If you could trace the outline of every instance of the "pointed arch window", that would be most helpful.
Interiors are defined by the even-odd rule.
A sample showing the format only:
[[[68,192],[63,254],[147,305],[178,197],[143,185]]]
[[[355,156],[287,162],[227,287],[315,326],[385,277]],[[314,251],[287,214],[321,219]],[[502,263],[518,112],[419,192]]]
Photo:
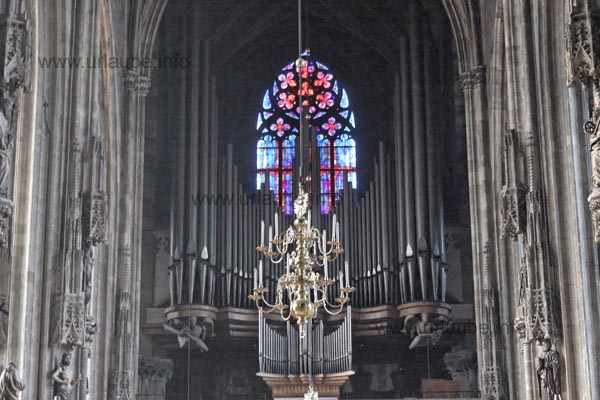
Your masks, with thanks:
[[[292,214],[292,166],[295,155],[295,143],[298,133],[300,105],[299,96],[302,90],[303,107],[310,115],[311,126],[315,131],[319,158],[320,192],[321,213],[329,213],[342,190],[344,173],[348,173],[348,179],[355,189],[357,184],[356,167],[356,143],[352,135],[355,125],[355,119],[346,90],[341,87],[327,66],[313,59],[306,52],[303,56],[308,62],[300,72],[293,62],[282,68],[272,87],[265,92],[262,103],[262,109],[258,114],[256,128],[260,137],[257,144],[257,189],[268,179],[270,189],[274,191],[276,200],[287,214]],[[299,87],[299,73],[302,73],[302,88]]]

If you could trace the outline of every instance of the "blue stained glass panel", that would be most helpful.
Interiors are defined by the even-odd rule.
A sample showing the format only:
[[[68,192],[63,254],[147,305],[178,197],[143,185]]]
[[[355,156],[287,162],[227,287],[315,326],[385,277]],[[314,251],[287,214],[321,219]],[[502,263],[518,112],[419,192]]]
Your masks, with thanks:
[[[331,193],[331,184],[330,180],[331,180],[329,171],[328,170],[324,171],[322,170],[320,174],[321,182],[321,188],[320,190],[322,195]]]
[[[285,168],[289,168],[291,169],[293,165],[293,161],[295,153],[295,148],[293,147],[284,147],[282,150],[282,167]]]
[[[269,110],[272,107],[269,95],[269,91],[267,90],[265,93],[263,100],[263,107],[265,110]]]
[[[283,174],[283,192],[286,193],[292,193],[292,180],[293,176],[291,171],[284,171]]]
[[[329,70],[329,68],[325,65],[317,61],[316,64],[319,68],[325,70]]]
[[[335,193],[339,193],[342,189],[343,187],[343,183],[344,171],[336,171],[335,174]]]
[[[355,171],[351,171],[353,172],[349,172],[348,177],[349,180],[352,184],[353,189],[356,189],[357,187],[357,176]]]
[[[326,194],[328,195],[322,195],[321,198],[321,213],[323,214],[327,214],[329,213],[331,209],[330,202],[330,195]]]
[[[265,180],[265,176],[263,171],[257,173],[257,190],[260,190],[260,188],[262,184]]]
[[[329,161],[330,156],[329,151],[329,146],[325,147],[319,147],[319,156],[321,163],[321,169],[329,169],[330,165],[330,159]]]
[[[349,106],[349,101],[348,96],[345,89],[342,89],[342,98],[340,102],[340,106],[343,108],[348,108]]]
[[[257,125],[256,129],[258,130],[262,124],[263,122],[262,116],[261,113],[258,113],[257,121]]]
[[[291,95],[297,96],[297,87],[290,87],[291,82],[297,82],[300,72],[306,85],[303,106],[313,122],[313,127],[318,134],[317,143],[321,178],[318,186],[323,194],[321,201],[322,212],[327,213],[332,209],[332,201],[339,198],[339,190],[343,185],[343,173],[347,172],[353,188],[357,188],[356,165],[356,144],[353,138],[349,135],[355,127],[355,116],[350,108],[348,93],[339,84],[327,66],[310,58],[307,52],[308,67],[298,72],[294,62],[287,64],[277,76],[273,83],[272,89],[266,91],[263,98],[262,111],[257,117],[257,131],[261,130],[265,135],[257,142],[257,187],[266,180],[270,189],[274,191],[275,199],[286,213],[291,214],[293,210],[292,185],[292,170],[295,153],[295,138],[298,132],[299,106],[297,99],[287,98]],[[271,126],[275,126],[273,132],[268,132]]]
[[[289,215],[291,215],[293,212],[293,200],[291,195],[284,195],[284,201],[283,208],[285,213]]]
[[[278,193],[279,183],[279,179],[277,171],[270,171],[269,174],[269,186],[270,190],[272,190],[276,193]]]
[[[329,145],[329,141],[325,136],[321,134],[317,134],[317,146],[320,147],[327,146]]]

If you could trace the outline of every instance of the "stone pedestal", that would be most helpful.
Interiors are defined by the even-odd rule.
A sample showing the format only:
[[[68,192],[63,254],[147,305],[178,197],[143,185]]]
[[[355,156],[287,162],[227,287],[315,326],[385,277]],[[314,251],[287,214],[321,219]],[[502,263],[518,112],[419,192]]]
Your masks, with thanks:
[[[173,372],[173,360],[154,357],[140,357],[139,361],[138,376],[138,389],[137,400],[164,400],[166,393],[166,383],[171,379]]]
[[[278,400],[303,400],[309,385],[309,375],[282,375],[263,373],[256,374],[263,379],[272,392],[273,399]],[[340,395],[340,390],[349,377],[354,374],[353,370],[339,373],[314,375],[313,378],[314,389],[319,395],[319,400],[338,400]]]
[[[452,377],[453,381],[457,382],[460,386],[460,391],[462,392],[471,394],[476,392],[478,387],[477,376],[477,359],[473,349],[465,349],[447,353],[444,357],[444,361]]]

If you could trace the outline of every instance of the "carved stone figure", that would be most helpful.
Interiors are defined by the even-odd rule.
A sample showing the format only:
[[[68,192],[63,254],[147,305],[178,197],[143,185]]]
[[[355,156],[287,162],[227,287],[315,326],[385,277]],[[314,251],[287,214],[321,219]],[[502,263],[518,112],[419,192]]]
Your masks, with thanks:
[[[18,375],[17,370],[17,365],[13,362],[9,362],[8,365],[0,375],[0,400],[18,400],[19,396],[19,392],[24,391],[25,385],[21,381]]]
[[[73,387],[80,383],[81,377],[74,379],[70,370],[71,358],[71,353],[63,353],[60,365],[53,373],[52,378],[55,384],[54,400],[73,400]]]
[[[542,343],[543,349],[538,360],[537,370],[538,386],[541,400],[562,400],[561,394],[560,373],[560,356],[558,352],[552,349],[551,338],[544,338]]]
[[[180,348],[184,348],[188,343],[192,342],[198,346],[202,351],[207,352],[209,349],[204,341],[213,336],[213,328],[214,322],[209,318],[203,318],[202,322],[198,325],[198,318],[193,316],[190,319],[189,324],[185,323],[181,323],[181,328],[177,328],[170,325],[165,324],[164,329],[170,332],[175,333],[178,337]]]
[[[13,118],[14,104],[11,99],[6,97],[1,99],[0,116],[0,196],[6,197],[8,194],[8,190],[11,164],[13,143],[12,132],[12,122]]]
[[[87,307],[91,299],[92,285],[92,280],[94,261],[94,248],[92,240],[89,238],[85,240],[84,249],[84,261],[83,270],[84,274],[83,279],[83,289],[85,294],[85,298],[84,303]]]
[[[519,275],[519,291],[518,304],[521,305],[525,301],[526,295],[527,290],[529,286],[528,284],[527,267],[525,261],[523,261],[521,267]]]

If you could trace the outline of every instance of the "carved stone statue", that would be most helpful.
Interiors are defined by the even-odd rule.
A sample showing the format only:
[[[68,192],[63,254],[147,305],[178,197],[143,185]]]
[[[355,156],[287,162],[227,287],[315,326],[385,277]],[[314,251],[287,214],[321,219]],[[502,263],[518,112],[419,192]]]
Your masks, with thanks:
[[[13,104],[11,98],[4,98],[1,100],[0,115],[0,196],[6,197],[8,193],[9,180],[11,164],[13,143],[12,134]]]
[[[72,374],[70,370],[71,358],[71,354],[67,352],[62,354],[60,366],[54,371],[52,378],[55,384],[54,400],[73,400],[73,387],[79,383],[81,379],[79,376],[77,379],[72,379]]]
[[[92,285],[92,281],[94,261],[94,248],[92,240],[89,238],[85,240],[84,248],[84,252],[83,273],[84,273],[83,280],[83,289],[85,293],[85,299],[84,303],[87,307],[91,299]]]
[[[538,360],[537,370],[538,386],[541,400],[562,400],[561,394],[560,373],[560,356],[558,352],[552,349],[551,338],[544,338],[542,343],[543,349]]]
[[[202,323],[198,325],[198,318],[193,316],[190,319],[189,323],[182,323],[180,328],[165,324],[164,329],[170,332],[175,333],[178,337],[180,348],[184,348],[188,343],[192,342],[198,346],[204,353],[209,351],[209,347],[205,344],[205,340],[212,337],[213,333],[213,328],[214,322],[209,318],[203,318]]]
[[[19,392],[23,391],[25,387],[18,376],[16,364],[10,361],[8,365],[0,375],[0,400],[18,400],[19,396]]]

